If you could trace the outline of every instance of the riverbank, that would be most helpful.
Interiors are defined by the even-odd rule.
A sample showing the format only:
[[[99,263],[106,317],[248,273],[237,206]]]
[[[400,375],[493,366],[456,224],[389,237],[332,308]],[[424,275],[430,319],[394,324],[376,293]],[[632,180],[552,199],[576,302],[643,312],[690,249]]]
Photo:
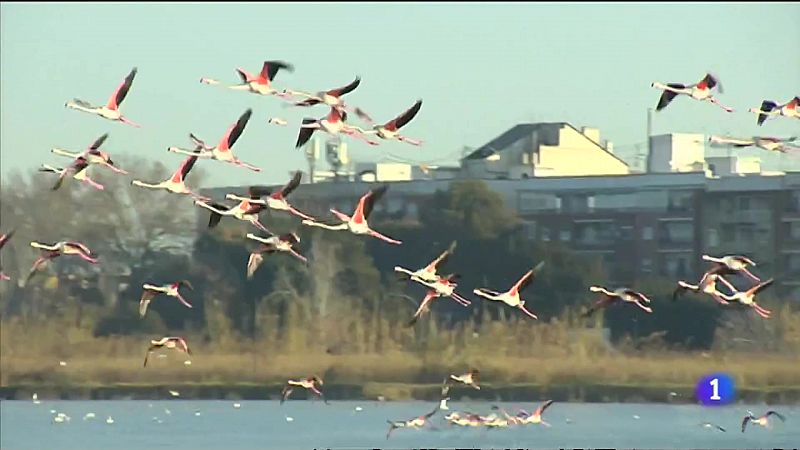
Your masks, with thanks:
[[[0,400],[30,400],[33,393],[37,393],[39,399],[84,400],[152,400],[176,398],[168,391],[178,391],[180,399],[207,400],[278,400],[283,385],[278,383],[261,384],[251,383],[224,384],[220,383],[178,383],[171,385],[143,384],[121,384],[107,385],[20,385],[0,387]],[[617,403],[673,403],[677,404],[696,403],[693,386],[646,386],[602,384],[542,385],[524,384],[493,386],[486,384],[479,390],[457,386],[453,387],[449,394],[451,401],[496,401],[537,402],[548,398],[558,402]],[[376,400],[381,397],[388,401],[397,400],[416,400],[439,401],[441,385],[435,384],[365,383],[367,384],[324,384],[323,391],[329,400]],[[800,404],[800,386],[786,387],[743,388],[737,390],[736,401],[748,403],[787,404]],[[305,397],[302,391],[294,394],[299,400]]]

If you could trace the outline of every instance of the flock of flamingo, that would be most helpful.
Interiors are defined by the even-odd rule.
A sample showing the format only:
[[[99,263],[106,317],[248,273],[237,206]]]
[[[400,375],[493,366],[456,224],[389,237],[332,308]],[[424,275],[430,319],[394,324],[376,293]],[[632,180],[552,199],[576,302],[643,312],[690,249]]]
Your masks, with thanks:
[[[192,197],[195,205],[210,211],[209,228],[214,228],[224,216],[249,222],[268,237],[247,233],[246,238],[259,243],[249,256],[246,272],[251,279],[266,254],[287,253],[307,265],[308,260],[296,250],[301,238],[295,233],[274,234],[259,221],[259,214],[268,208],[286,212],[300,218],[303,225],[370,236],[396,246],[403,243],[370,228],[368,219],[375,205],[389,188],[386,184],[362,194],[351,215],[331,208],[332,220],[315,218],[294,208],[286,199],[300,185],[302,173],[298,170],[286,185],[274,191],[262,186],[251,186],[246,195],[228,194],[225,199],[237,201],[236,205],[226,205],[195,193],[185,183],[186,177],[199,159],[210,159],[260,172],[260,168],[239,159],[231,150],[252,117],[252,109],[247,109],[226,131],[215,146],[211,146],[193,134],[188,135],[194,148],[186,149],[170,146],[168,152],[187,155],[168,180],[155,183],[132,180],[131,185]],[[265,96],[273,96],[300,108],[323,104],[330,109],[324,118],[303,118],[295,147],[301,148],[316,130],[340,137],[344,135],[378,146],[369,136],[421,146],[422,141],[403,136],[398,131],[416,117],[422,107],[422,99],[393,119],[367,130],[347,123],[348,111],[354,112],[362,121],[373,124],[371,117],[361,108],[351,108],[342,97],[355,90],[361,83],[359,76],[347,86],[314,93],[275,88],[272,83],[279,70],[293,71],[292,65],[282,61],[265,61],[260,73],[252,74],[240,68],[236,69],[242,81],[227,88]],[[756,303],[755,296],[773,283],[773,279],[762,281],[748,270],[755,262],[743,256],[731,255],[718,258],[704,255],[703,259],[713,263],[696,285],[680,280],[673,296],[674,301],[686,290],[708,295],[722,306],[739,305],[753,309],[760,317],[769,318],[771,312]],[[471,304],[470,300],[456,292],[458,273],[439,275],[440,267],[455,253],[456,241],[450,247],[425,266],[414,271],[398,266],[393,269],[404,279],[424,287],[426,293],[408,325],[413,326],[429,309],[434,299],[447,296],[466,308]],[[83,151],[75,152],[54,148],[52,153],[70,158],[72,162],[65,168],[43,165],[40,171],[57,174],[58,179],[52,189],[57,190],[69,177],[99,190],[105,187],[88,177],[91,166],[103,166],[121,175],[128,173],[115,165],[109,154],[100,149],[109,134],[104,134]],[[445,417],[452,424],[463,426],[505,427],[510,425],[543,424],[542,414],[554,402],[548,399],[532,413],[522,410],[513,416],[502,410],[503,416],[453,412]],[[137,72],[135,67],[124,79],[104,106],[94,106],[78,98],[67,102],[66,107],[136,127],[141,126],[122,115],[120,106],[130,91]],[[685,95],[696,100],[712,102],[730,113],[734,110],[723,105],[711,94],[713,88],[721,89],[718,79],[708,73],[700,82],[692,85],[652,83],[653,87],[663,90],[656,109],[663,110],[676,96]],[[545,262],[540,262],[504,291],[497,291],[486,288],[473,289],[473,294],[486,300],[500,302],[517,309],[531,319],[537,319],[520,295],[543,269]],[[99,261],[90,249],[81,242],[64,240],[53,244],[30,242],[31,247],[41,250],[22,287],[53,258],[75,254],[92,265]],[[592,286],[588,289],[601,297],[583,313],[588,316],[598,309],[617,304],[630,304],[652,314],[651,301],[645,294],[626,287],[611,290],[601,286]],[[453,382],[478,389],[479,370],[472,369],[464,375],[451,375],[443,382],[441,403],[433,412],[404,421],[391,421],[388,436],[397,428],[422,428],[437,411],[447,409],[448,392]],[[162,285],[144,284],[139,306],[139,316],[145,317],[149,304],[159,295],[174,297],[188,308],[193,307],[181,293],[181,289],[194,289],[188,280]],[[800,98],[796,97],[782,106],[768,99],[751,112],[758,114],[758,126],[771,117],[800,118],[797,109]],[[281,404],[298,388],[306,389],[324,400],[321,378],[315,375],[299,380],[288,380],[281,394]],[[171,349],[191,355],[189,346],[185,338],[168,336],[150,342],[144,362],[146,368],[151,352],[162,349]],[[753,286],[740,292],[722,276],[742,273],[756,282]],[[741,426],[743,432],[747,422],[766,426],[768,415],[781,415],[772,412],[758,419],[750,413]],[[0,250],[14,234],[13,230],[0,236]],[[201,84],[225,86],[213,78],[201,78]],[[286,120],[271,117],[267,123],[286,125]],[[782,144],[768,149],[783,152],[789,148]],[[730,294],[719,291],[716,282],[724,284]],[[2,280],[11,279],[0,270]]]

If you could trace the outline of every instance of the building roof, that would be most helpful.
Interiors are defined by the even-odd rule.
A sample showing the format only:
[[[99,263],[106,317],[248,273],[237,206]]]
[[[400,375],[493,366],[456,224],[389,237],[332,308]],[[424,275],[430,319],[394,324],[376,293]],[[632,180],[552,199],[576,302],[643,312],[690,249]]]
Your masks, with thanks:
[[[627,163],[598,143],[588,137],[582,132],[568,122],[542,122],[540,123],[528,123],[518,124],[508,130],[482,146],[465,157],[464,160],[472,160],[483,159],[489,156],[495,152],[499,152],[509,147],[517,141],[529,135],[535,131],[545,128],[556,127],[560,129],[566,126],[571,128],[601,150],[607,153],[627,166]],[[540,141],[540,144],[557,146],[559,142],[546,143]]]

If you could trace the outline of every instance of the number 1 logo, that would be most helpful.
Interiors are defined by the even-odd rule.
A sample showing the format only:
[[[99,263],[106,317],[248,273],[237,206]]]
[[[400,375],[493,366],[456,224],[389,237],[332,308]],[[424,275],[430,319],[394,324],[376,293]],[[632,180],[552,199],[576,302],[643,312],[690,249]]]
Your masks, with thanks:
[[[707,406],[716,406],[730,403],[735,400],[735,384],[733,379],[730,375],[723,373],[715,373],[703,377],[698,381],[695,392],[697,400]]]

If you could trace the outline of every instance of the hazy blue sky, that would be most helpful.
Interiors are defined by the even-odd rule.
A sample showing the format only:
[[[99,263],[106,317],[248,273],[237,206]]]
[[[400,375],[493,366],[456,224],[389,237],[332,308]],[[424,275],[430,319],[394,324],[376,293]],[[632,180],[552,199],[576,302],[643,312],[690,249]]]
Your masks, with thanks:
[[[105,131],[111,134],[104,147],[113,154],[138,153],[176,167],[181,157],[166,152],[167,145],[186,145],[190,130],[213,143],[248,106],[255,114],[235,148],[236,155],[265,169],[262,175],[214,161],[201,163],[212,174],[208,185],[285,182],[289,170],[307,167],[305,157],[294,147],[299,120],[304,116],[320,117],[327,112],[324,107],[284,109],[279,100],[199,84],[201,76],[236,82],[236,66],[257,72],[265,59],[283,59],[295,65],[295,73],[279,73],[275,86],[314,91],[342,86],[360,74],[363,84],[346,98],[383,122],[423,98],[422,111],[404,132],[427,142],[420,148],[390,141],[373,148],[357,142],[350,143],[353,159],[375,159],[388,154],[419,160],[454,164],[463,145],[478,147],[516,123],[531,121],[564,121],[600,129],[601,137],[611,139],[623,158],[634,152],[633,144],[646,142],[646,108],[655,106],[660,92],[650,87],[651,81],[696,83],[708,69],[719,75],[727,91],[719,98],[739,110],[729,115],[712,105],[680,98],[654,118],[654,133],[682,132],[784,135],[800,133],[799,123],[786,118],[771,119],[760,129],[747,109],[768,98],[783,102],[800,93],[800,6],[796,4],[524,4],[520,3],[416,4],[165,4],[3,4],[0,25],[0,138],[2,171],[68,161],[48,152],[53,145],[80,150]],[[103,104],[133,66],[140,68],[122,111],[144,127],[139,130],[63,107],[73,97]],[[265,123],[272,115],[290,120],[290,126],[279,127]]]

